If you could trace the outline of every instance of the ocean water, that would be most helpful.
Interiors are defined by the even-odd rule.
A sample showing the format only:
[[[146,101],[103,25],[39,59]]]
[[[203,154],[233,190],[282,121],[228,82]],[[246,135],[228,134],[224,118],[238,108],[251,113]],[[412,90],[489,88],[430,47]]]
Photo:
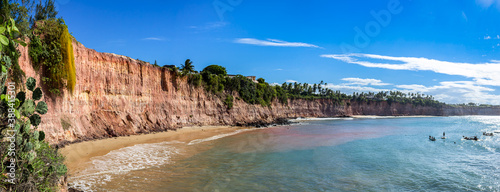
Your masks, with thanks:
[[[351,118],[303,121],[294,125],[237,132],[187,143],[171,142],[138,145],[121,149],[93,159],[94,166],[81,175],[71,179],[73,186],[88,191],[500,191],[500,134],[490,137],[482,136],[482,132],[492,132],[500,129],[500,117],[490,116],[467,116],[461,117],[376,118],[355,119]],[[462,140],[462,136],[473,136],[478,135],[479,141]],[[428,139],[429,135],[435,136],[437,140],[433,142]],[[447,139],[440,139],[444,131]]]

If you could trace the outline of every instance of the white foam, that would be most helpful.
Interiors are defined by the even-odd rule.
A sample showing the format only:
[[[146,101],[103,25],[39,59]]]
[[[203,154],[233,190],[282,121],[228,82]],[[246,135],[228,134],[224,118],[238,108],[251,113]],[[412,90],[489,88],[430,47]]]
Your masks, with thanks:
[[[215,140],[229,136],[235,135],[242,132],[252,130],[250,129],[242,129],[234,132],[223,134],[218,135],[207,138],[201,139],[196,139],[189,142],[188,145],[192,145],[201,143],[203,142]]]
[[[179,150],[170,145],[177,142],[161,142],[163,143],[144,144],[140,144],[129,147],[127,147],[112,151],[105,155],[91,158],[91,165],[86,170],[82,171],[82,174],[74,177],[71,177],[70,186],[85,191],[93,191],[93,187],[97,184],[104,184],[112,180],[113,175],[124,174],[134,170],[144,169],[169,163],[172,155],[179,153]]]
[[[313,121],[330,120],[353,120],[353,118],[298,118],[296,119],[291,119],[290,121],[294,122],[309,121]]]

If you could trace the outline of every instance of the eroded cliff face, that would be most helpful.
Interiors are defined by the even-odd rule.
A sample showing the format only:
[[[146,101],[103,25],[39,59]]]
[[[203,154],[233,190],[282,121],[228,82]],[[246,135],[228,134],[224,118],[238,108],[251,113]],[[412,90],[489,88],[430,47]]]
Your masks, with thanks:
[[[258,121],[270,122],[278,118],[311,117],[326,117],[360,115],[443,115],[443,109],[437,108],[395,104],[389,105],[385,102],[361,103],[352,103],[348,105],[338,105],[327,99],[307,100],[290,100],[288,106],[275,101],[271,108],[248,104],[241,100],[234,99],[234,107],[228,111],[220,98],[212,94],[208,94],[201,88],[195,88],[187,84],[185,79],[175,77],[170,71],[127,57],[109,53],[99,53],[94,50],[86,48],[81,44],[74,42],[73,47],[74,51],[77,79],[74,94],[65,91],[62,97],[52,98],[46,97],[42,98],[48,103],[48,113],[42,116],[42,125],[38,128],[46,132],[46,139],[53,144],[95,139],[107,137],[130,135],[141,133],[160,131],[195,125],[228,125],[243,124]],[[37,86],[41,85],[41,77],[32,68],[27,48],[21,47],[22,56],[19,61],[22,69],[26,72],[27,77],[31,76],[37,78]]]

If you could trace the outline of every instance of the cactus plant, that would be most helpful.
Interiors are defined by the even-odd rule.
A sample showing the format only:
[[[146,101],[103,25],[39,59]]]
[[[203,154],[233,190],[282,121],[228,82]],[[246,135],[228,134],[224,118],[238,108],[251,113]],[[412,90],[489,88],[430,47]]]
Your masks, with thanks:
[[[31,123],[29,119],[24,123],[22,133],[28,134],[30,131]]]
[[[16,95],[16,100],[17,98],[20,102],[20,104],[21,106],[24,102],[26,98],[26,93],[22,91],[20,92]]]
[[[29,117],[29,118],[32,123],[33,126],[37,127],[41,122],[41,118],[38,114],[34,114]]]
[[[22,114],[22,115],[26,116],[30,116],[34,113],[35,109],[35,104],[33,100],[29,99],[28,100],[27,99],[21,107],[20,110]]]
[[[43,141],[45,138],[45,133],[43,131],[39,131],[39,135],[38,139],[39,141]]]
[[[39,138],[39,131],[34,131],[33,134],[33,138],[34,140],[38,140]]]
[[[24,149],[25,149],[26,153],[28,151],[31,151],[33,148],[33,144],[31,142],[27,142]]]
[[[29,77],[27,80],[26,85],[28,89],[28,90],[33,91],[34,91],[34,89],[36,85],[36,79],[32,78],[34,77]]]
[[[33,97],[32,95],[33,100],[36,100],[34,101],[41,99],[43,94],[42,93],[41,89],[39,87],[37,88],[33,91]]]
[[[48,108],[47,104],[43,101],[39,101],[41,102],[38,102],[35,110],[36,112],[43,115],[43,114],[47,113]]]

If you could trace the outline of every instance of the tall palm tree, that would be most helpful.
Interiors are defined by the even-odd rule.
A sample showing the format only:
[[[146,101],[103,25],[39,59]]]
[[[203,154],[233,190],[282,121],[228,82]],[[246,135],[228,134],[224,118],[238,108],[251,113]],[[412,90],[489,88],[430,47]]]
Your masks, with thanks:
[[[191,60],[189,59],[188,58],[182,66],[181,64],[181,71],[185,74],[189,73],[196,72],[194,69],[194,65],[193,65]]]

